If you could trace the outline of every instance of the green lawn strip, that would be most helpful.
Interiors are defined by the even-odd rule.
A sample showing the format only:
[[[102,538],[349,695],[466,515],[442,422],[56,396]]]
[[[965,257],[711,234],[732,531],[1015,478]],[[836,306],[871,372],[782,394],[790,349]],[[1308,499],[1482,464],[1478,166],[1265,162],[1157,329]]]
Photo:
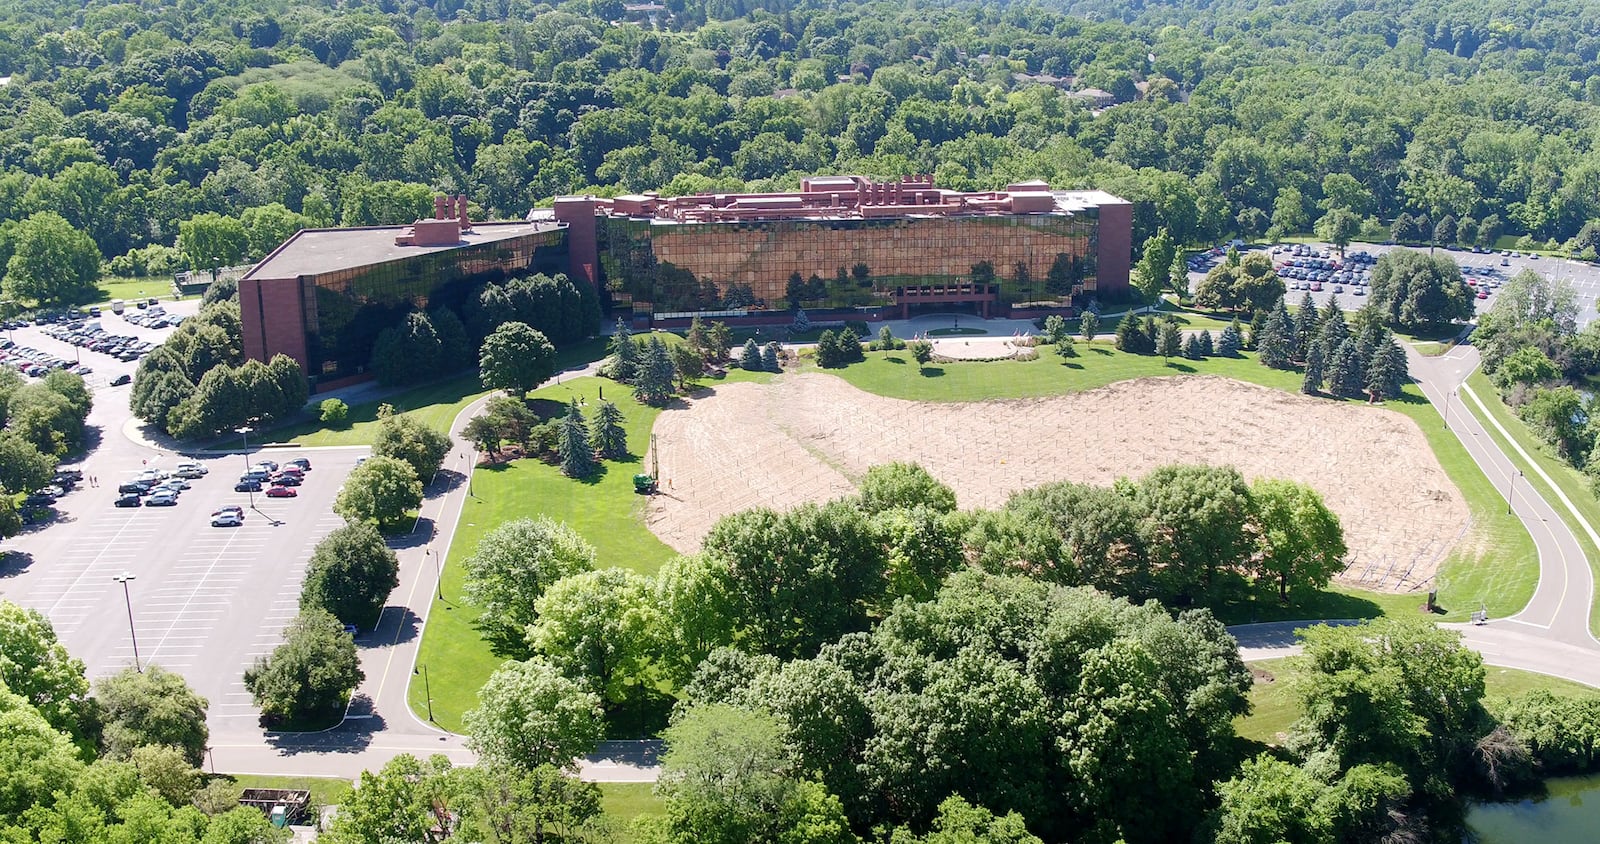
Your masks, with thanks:
[[[1472,520],[1472,529],[1442,563],[1433,582],[1439,593],[1438,604],[1444,611],[1437,620],[1463,621],[1483,603],[1492,617],[1505,617],[1520,611],[1531,598],[1538,581],[1539,569],[1535,546],[1521,520],[1507,513],[1503,496],[1492,479],[1486,476],[1453,433],[1444,428],[1442,415],[1429,403],[1390,402],[1387,406],[1414,419],[1448,477],[1465,498]],[[1410,384],[1408,394],[1418,388]]]
[[[441,727],[460,732],[462,714],[476,705],[476,692],[503,660],[491,653],[474,626],[479,610],[461,600],[464,560],[471,556],[483,535],[505,521],[544,514],[568,524],[595,547],[597,568],[620,567],[650,575],[675,554],[644,525],[645,499],[633,491],[632,476],[648,470],[642,461],[648,446],[649,434],[659,410],[634,402],[628,387],[593,377],[579,378],[533,392],[529,398],[567,402],[576,395],[585,399],[591,412],[601,391],[624,413],[631,457],[628,461],[603,463],[605,472],[588,481],[576,481],[561,475],[559,467],[531,459],[474,471],[471,496],[466,501],[442,574],[445,601],[434,600],[417,661],[429,667],[426,685],[420,673],[413,676],[408,693],[412,708],[421,718],[428,718],[426,686],[431,688],[433,717]],[[718,383],[770,380],[771,374],[731,370],[723,381],[707,380],[702,386],[714,389]]]
[[[319,806],[340,805],[354,789],[350,780],[331,777],[301,777],[246,774],[231,775],[223,774],[218,777],[231,781],[242,790],[248,788],[299,790],[310,790],[313,803]]]
[[[1553,453],[1550,447],[1531,433],[1523,422],[1500,400],[1498,393],[1481,370],[1473,373],[1466,381],[1492,415],[1555,483],[1591,526],[1600,525],[1600,501],[1596,500],[1586,477],[1577,469]],[[1527,483],[1552,506],[1574,535],[1592,571],[1600,580],[1600,552],[1569,509],[1559,500],[1550,486],[1515,451],[1495,427],[1483,415],[1477,404],[1459,394],[1453,401],[1456,409],[1465,408],[1479,418],[1488,434],[1502,451],[1523,473],[1517,484]],[[1600,632],[1600,602],[1592,601],[1589,612],[1589,624],[1591,632]]]
[[[103,306],[114,300],[120,299],[127,302],[130,308],[134,307],[133,301],[140,298],[147,299],[153,297],[159,298],[163,303],[174,301],[172,276],[162,276],[141,278],[108,276],[101,279],[97,286],[97,297],[95,301],[86,304]],[[191,296],[182,298],[196,298]]]
[[[1411,342],[1410,344],[1417,353],[1427,357],[1435,357],[1441,355],[1450,349],[1454,347],[1454,344],[1443,344],[1438,342],[1426,341]]]
[[[1275,745],[1279,743],[1279,734],[1287,731],[1300,714],[1300,707],[1291,688],[1289,678],[1293,671],[1293,657],[1255,661],[1248,664],[1257,675],[1249,695],[1253,712],[1234,720],[1235,732],[1244,738]],[[1600,690],[1565,679],[1522,670],[1486,665],[1486,697],[1516,697],[1535,690],[1548,690],[1555,694],[1586,697],[1600,695]]]
[[[601,797],[601,806],[604,816],[611,823],[614,844],[633,844],[636,840],[630,833],[629,824],[640,815],[661,813],[664,809],[663,802],[654,794],[654,783],[600,783]]]
[[[413,416],[436,430],[446,431],[460,410],[488,392],[481,387],[476,372],[467,372],[456,376],[418,386],[386,398],[351,406],[345,426],[332,428],[313,420],[268,431],[262,441],[266,443],[295,443],[306,446],[370,445],[376,435],[378,407],[386,402],[403,414]],[[597,337],[558,351],[556,361],[557,371],[586,365],[605,356],[608,338]]]

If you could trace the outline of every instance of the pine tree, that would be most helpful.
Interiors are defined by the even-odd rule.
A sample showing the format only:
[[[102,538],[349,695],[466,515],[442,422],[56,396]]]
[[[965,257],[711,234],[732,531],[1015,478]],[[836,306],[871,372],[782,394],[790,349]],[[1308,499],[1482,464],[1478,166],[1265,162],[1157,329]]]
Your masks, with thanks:
[[[1245,348],[1253,350],[1259,348],[1262,332],[1268,319],[1272,313],[1265,309],[1258,309],[1253,313],[1248,336],[1244,338],[1245,342]]]
[[[1309,349],[1320,327],[1320,318],[1310,291],[1306,291],[1295,314],[1294,348],[1293,357],[1298,360],[1305,361],[1309,353]]]
[[[619,459],[627,455],[626,431],[623,427],[624,417],[614,403],[601,400],[595,416],[590,425],[589,442],[592,451],[606,459]]]
[[[846,364],[865,360],[862,338],[854,326],[848,325],[837,334],[836,342],[842,362]]]
[[[1404,351],[1393,338],[1389,336],[1373,353],[1368,364],[1366,387],[1370,400],[1376,402],[1399,396],[1405,383],[1409,379],[1407,362]]]
[[[1321,316],[1321,325],[1318,332],[1318,340],[1322,343],[1325,355],[1330,363],[1337,350],[1349,336],[1349,329],[1341,310],[1330,313],[1324,312]]]
[[[640,359],[634,386],[634,397],[642,403],[657,406],[664,404],[671,397],[675,371],[665,344],[659,337],[652,337],[645,343]]]
[[[569,406],[568,412],[562,423],[561,436],[558,445],[562,472],[571,478],[585,478],[592,474],[597,466],[589,441],[588,432],[583,415],[575,399]]]
[[[1117,329],[1115,337],[1115,347],[1122,351],[1135,354],[1142,354],[1144,336],[1143,332],[1142,319],[1130,309],[1124,316]]]
[[[1316,394],[1320,392],[1323,381],[1326,362],[1322,344],[1319,340],[1313,340],[1307,351],[1305,361],[1305,372],[1301,391],[1308,394]]]
[[[816,361],[819,366],[825,368],[834,368],[842,365],[837,335],[830,329],[822,332],[816,348]]]
[[[1274,309],[1262,328],[1257,340],[1257,347],[1260,363],[1270,368],[1279,369],[1287,369],[1292,366],[1290,358],[1290,342],[1284,322],[1284,314],[1282,310]]]
[[[1198,345],[1200,353],[1202,357],[1208,357],[1213,356],[1216,352],[1211,333],[1210,331],[1200,331],[1198,335]]]
[[[1326,323],[1329,319],[1336,318],[1343,322],[1346,321],[1343,309],[1339,302],[1336,294],[1330,296],[1328,302],[1320,309],[1318,319],[1320,323]]]
[[[691,347],[701,352],[704,359],[709,360],[715,360],[716,352],[708,330],[698,315],[692,318],[691,325],[686,335],[686,340]]]
[[[1353,339],[1346,339],[1339,347],[1333,358],[1328,371],[1328,387],[1330,392],[1339,397],[1351,397],[1360,395],[1365,387],[1365,362],[1359,357],[1357,342]]]
[[[1076,349],[1076,345],[1072,337],[1064,334],[1059,342],[1055,344],[1056,353],[1065,361],[1065,359],[1078,357],[1078,353]]]
[[[750,338],[743,346],[740,363],[741,368],[750,371],[757,371],[761,370],[761,355],[759,347],[754,338]]]
[[[1154,354],[1158,352],[1159,346],[1160,324],[1153,313],[1144,319],[1141,325],[1141,330],[1143,337],[1141,344],[1142,354]]]
[[[1201,348],[1200,335],[1196,334],[1190,334],[1185,339],[1183,343],[1183,357],[1193,360],[1199,360],[1204,356]]]
[[[610,352],[616,357],[616,363],[612,372],[620,383],[633,383],[637,375],[640,356],[637,344],[633,341],[631,333],[623,319],[619,317],[616,323],[614,334],[610,342]]]
[[[1232,358],[1237,357],[1242,346],[1242,340],[1239,320],[1236,316],[1229,326],[1221,331],[1217,342],[1216,351],[1219,356]]]
[[[1182,348],[1182,334],[1176,322],[1170,321],[1162,321],[1158,336],[1158,350],[1164,360],[1168,360],[1181,354]]]
[[[774,341],[769,343],[762,349],[761,359],[762,367],[765,371],[772,372],[781,372],[780,353],[780,347],[778,343]]]

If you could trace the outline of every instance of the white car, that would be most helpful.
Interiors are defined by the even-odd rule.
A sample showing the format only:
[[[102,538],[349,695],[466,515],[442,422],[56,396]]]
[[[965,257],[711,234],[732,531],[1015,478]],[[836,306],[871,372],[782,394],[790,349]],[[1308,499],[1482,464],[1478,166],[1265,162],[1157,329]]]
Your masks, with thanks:
[[[179,464],[175,467],[174,474],[180,477],[195,478],[208,474],[208,469],[199,463],[191,462],[185,462]]]
[[[168,489],[176,491],[188,490],[191,486],[188,482],[180,477],[172,477],[156,485],[155,490]]]
[[[222,511],[212,516],[210,524],[214,527],[238,527],[243,525],[243,519],[240,514],[229,511]]]

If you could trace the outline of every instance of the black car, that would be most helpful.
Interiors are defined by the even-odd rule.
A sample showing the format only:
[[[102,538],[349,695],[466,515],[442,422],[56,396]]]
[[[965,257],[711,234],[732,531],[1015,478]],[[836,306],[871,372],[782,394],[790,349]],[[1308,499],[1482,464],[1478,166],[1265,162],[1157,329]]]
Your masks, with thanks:
[[[234,492],[257,492],[262,491],[263,487],[260,481],[252,480],[242,480],[234,486]]]
[[[127,384],[131,382],[131,376],[126,374],[122,374],[117,376],[109,382],[111,386],[119,386]]]
[[[273,486],[291,486],[295,487],[300,486],[302,482],[301,478],[294,474],[290,473],[286,473],[270,479]]]
[[[137,507],[141,506],[141,497],[137,494],[125,494],[120,496],[114,501],[114,506],[119,507]]]
[[[38,493],[34,493],[26,497],[22,502],[23,506],[30,507],[46,507],[52,505],[56,499],[48,495]]]
[[[303,471],[311,471],[312,467],[310,461],[306,458],[296,458],[289,461],[287,465],[293,467],[298,467]]]

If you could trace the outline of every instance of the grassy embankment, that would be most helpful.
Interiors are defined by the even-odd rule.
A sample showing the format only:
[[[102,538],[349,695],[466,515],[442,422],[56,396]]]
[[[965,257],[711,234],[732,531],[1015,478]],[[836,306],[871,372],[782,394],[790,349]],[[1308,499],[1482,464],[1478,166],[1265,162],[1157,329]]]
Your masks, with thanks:
[[[1502,425],[1516,443],[1533,458],[1533,464],[1543,470],[1590,525],[1600,531],[1600,504],[1584,474],[1556,454],[1551,447],[1531,433],[1523,422],[1501,401],[1495,388],[1480,370],[1473,373],[1465,382],[1489,410],[1489,414]],[[1465,408],[1479,418],[1495,443],[1524,474],[1515,484],[1527,484],[1548,502],[1575,536],[1596,578],[1600,581],[1600,551],[1574,516],[1559,499],[1552,488],[1510,445],[1502,434],[1488,421],[1476,403],[1462,392],[1453,402],[1452,414]],[[1590,630],[1600,636],[1600,604],[1591,600],[1589,619]]]
[[[1265,672],[1272,680],[1258,676],[1249,694],[1253,706],[1251,714],[1235,719],[1234,724],[1237,733],[1242,738],[1271,745],[1279,743],[1278,735],[1287,731],[1300,714],[1300,708],[1292,689],[1293,657],[1258,661],[1248,664],[1254,669]],[[1486,697],[1513,697],[1542,688],[1561,695],[1590,696],[1600,695],[1600,690],[1571,681],[1538,673],[1492,666],[1486,666]]]
[[[476,705],[476,692],[503,659],[492,654],[474,625],[480,610],[461,600],[464,561],[473,554],[482,535],[507,520],[545,515],[568,524],[595,546],[597,568],[620,567],[650,575],[675,553],[652,534],[643,522],[645,499],[633,492],[632,475],[647,470],[642,461],[648,447],[649,434],[659,410],[634,402],[628,388],[599,378],[580,378],[530,393],[530,398],[565,402],[577,395],[593,406],[601,391],[624,413],[631,459],[607,463],[596,477],[578,482],[561,475],[559,467],[534,460],[522,460],[474,471],[472,487],[448,553],[443,574],[444,601],[434,600],[417,661],[429,666],[428,682],[415,675],[408,693],[413,710],[425,718],[428,713],[427,687],[431,687],[433,717],[442,727],[460,731],[462,713]],[[724,381],[706,381],[708,390],[720,383],[770,379],[770,374],[731,370]]]

